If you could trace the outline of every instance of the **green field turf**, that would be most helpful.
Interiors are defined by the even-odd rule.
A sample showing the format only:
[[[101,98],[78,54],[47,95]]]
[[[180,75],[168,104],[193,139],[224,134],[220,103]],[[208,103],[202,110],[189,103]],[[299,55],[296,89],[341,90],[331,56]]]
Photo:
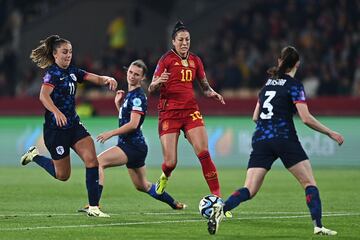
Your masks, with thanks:
[[[198,205],[200,198],[208,193],[207,187],[202,177],[200,168],[179,168],[175,170],[169,182],[167,190],[175,198],[188,204],[189,208],[184,211],[171,210],[168,206],[151,198],[147,195],[136,191],[129,179],[126,168],[115,168],[106,170],[106,181],[101,205],[104,211],[112,216],[108,219],[90,218],[75,211],[86,203],[86,194],[84,182],[84,169],[78,168],[73,169],[71,179],[65,183],[54,180],[34,164],[33,166],[0,168],[0,239],[34,239],[38,240],[61,239],[73,240],[78,239],[172,239],[321,239],[325,238],[338,239],[360,239],[360,169],[315,169],[315,174],[320,190],[324,214],[323,223],[327,227],[338,231],[338,237],[312,236],[313,229],[305,202],[304,192],[292,176],[283,168],[274,169],[269,173],[261,190],[253,200],[245,203],[233,211],[234,218],[223,220],[217,236],[211,236],[207,233],[205,220],[198,214]],[[219,169],[220,179],[223,193],[226,197],[234,190],[242,185],[245,175],[245,169]],[[161,169],[149,169],[148,174],[149,180],[155,181]]]

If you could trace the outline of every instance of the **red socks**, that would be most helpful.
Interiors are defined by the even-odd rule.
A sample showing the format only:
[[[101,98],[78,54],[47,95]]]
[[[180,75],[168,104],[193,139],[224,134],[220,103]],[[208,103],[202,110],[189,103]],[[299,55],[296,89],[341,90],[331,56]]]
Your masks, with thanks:
[[[218,180],[218,176],[216,168],[212,160],[208,151],[204,151],[198,154],[198,160],[199,158],[201,164],[204,177],[207,183],[212,194],[216,195],[220,197],[221,195],[219,182]]]
[[[162,170],[166,177],[169,177],[170,176],[172,171],[175,169],[176,165],[176,164],[173,166],[167,166],[164,161],[162,165]]]

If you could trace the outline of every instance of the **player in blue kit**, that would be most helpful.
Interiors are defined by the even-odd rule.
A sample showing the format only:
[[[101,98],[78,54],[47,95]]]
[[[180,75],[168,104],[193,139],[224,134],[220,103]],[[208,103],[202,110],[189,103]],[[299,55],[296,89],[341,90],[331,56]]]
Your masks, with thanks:
[[[71,171],[70,160],[70,147],[74,150],[84,162],[86,169],[86,185],[90,207],[88,212],[88,216],[102,217],[110,217],[99,209],[99,186],[98,181],[99,177],[98,162],[93,141],[90,135],[81,122],[75,110],[75,96],[77,88],[77,84],[81,83],[85,80],[100,85],[108,85],[110,90],[116,90],[117,84],[116,79],[106,76],[101,76],[87,72],[70,64],[72,59],[72,45],[69,41],[53,34],[44,40],[40,41],[40,45],[36,49],[32,50],[30,57],[40,68],[47,68],[43,81],[40,93],[40,100],[45,107],[44,140],[46,146],[51,155],[51,159],[44,156],[40,155],[36,147],[31,147],[21,158],[21,164],[26,165],[33,161],[46,170],[53,177],[61,181],[65,181],[69,179]]]
[[[294,78],[294,76],[300,64],[298,51],[293,47],[289,46],[283,49],[278,60],[278,66],[268,70],[270,77],[265,84],[259,94],[259,98],[253,115],[253,119],[256,123],[256,129],[253,135],[252,142],[253,149],[249,160],[247,173],[244,187],[237,190],[226,200],[224,205],[215,204],[213,213],[208,222],[208,230],[211,235],[217,232],[219,224],[223,217],[223,213],[236,207],[241,203],[254,197],[259,190],[267,173],[276,159],[280,158],[284,165],[295,177],[305,190],[306,200],[314,225],[314,234],[325,235],[336,235],[337,232],[324,227],[321,222],[322,212],[321,202],[318,189],[313,174],[310,162],[298,139],[293,121],[293,114],[297,112],[304,124],[313,129],[328,136],[340,145],[343,143],[344,139],[342,135],[326,127],[313,117],[309,111],[307,105],[303,86],[301,82]]]
[[[97,136],[97,141],[103,143],[113,136],[118,136],[118,144],[104,151],[98,156],[99,164],[99,181],[100,191],[99,195],[101,196],[104,183],[104,169],[110,167],[126,165],[132,181],[137,190],[148,194],[152,197],[168,204],[171,208],[180,210],[186,208],[186,205],[175,200],[166,192],[159,194],[156,193],[155,185],[147,180],[146,175],[145,159],[147,155],[148,148],[141,130],[146,114],[147,108],[147,98],[141,86],[141,82],[146,78],[147,68],[145,64],[142,60],[137,60],[132,62],[127,70],[128,93],[127,94],[122,90],[117,91],[115,98],[115,105],[119,112],[119,128],[105,132]],[[87,212],[88,206],[79,210],[79,212]]]

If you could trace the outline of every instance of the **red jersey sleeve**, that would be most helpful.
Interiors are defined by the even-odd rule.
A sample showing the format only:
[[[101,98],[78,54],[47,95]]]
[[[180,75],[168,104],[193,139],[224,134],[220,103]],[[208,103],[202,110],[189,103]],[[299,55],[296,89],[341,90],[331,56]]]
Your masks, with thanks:
[[[196,73],[196,77],[198,80],[203,79],[207,76],[206,75],[203,64],[200,58],[197,55],[196,60],[197,64]]]
[[[161,75],[164,71],[166,69],[165,64],[165,57],[163,57],[165,56],[161,57],[157,64],[156,68],[154,72],[154,77],[158,77],[161,76]]]

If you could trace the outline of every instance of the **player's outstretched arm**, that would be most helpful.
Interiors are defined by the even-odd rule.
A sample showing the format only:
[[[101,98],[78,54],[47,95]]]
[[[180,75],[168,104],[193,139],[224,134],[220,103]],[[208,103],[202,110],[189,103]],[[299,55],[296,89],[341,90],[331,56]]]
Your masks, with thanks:
[[[86,73],[84,80],[86,80],[98,85],[108,85],[110,90],[115,91],[117,87],[117,82],[114,78],[107,76],[100,76],[96,74],[92,73],[88,73],[87,75]]]
[[[335,141],[340,145],[344,142],[344,139],[342,135],[330,129],[321,123],[309,112],[307,104],[303,103],[297,103],[296,106],[299,115],[304,124],[311,128],[328,136]]]
[[[96,140],[99,142],[103,143],[113,136],[115,136],[128,133],[136,130],[140,122],[141,118],[141,114],[140,114],[136,112],[132,112],[130,117],[130,121],[119,128],[102,133],[96,137]]]
[[[213,90],[209,84],[207,79],[206,77],[200,80],[199,79],[199,84],[203,92],[206,97],[213,98],[219,101],[223,104],[225,104],[225,102],[222,96],[218,93]]]

